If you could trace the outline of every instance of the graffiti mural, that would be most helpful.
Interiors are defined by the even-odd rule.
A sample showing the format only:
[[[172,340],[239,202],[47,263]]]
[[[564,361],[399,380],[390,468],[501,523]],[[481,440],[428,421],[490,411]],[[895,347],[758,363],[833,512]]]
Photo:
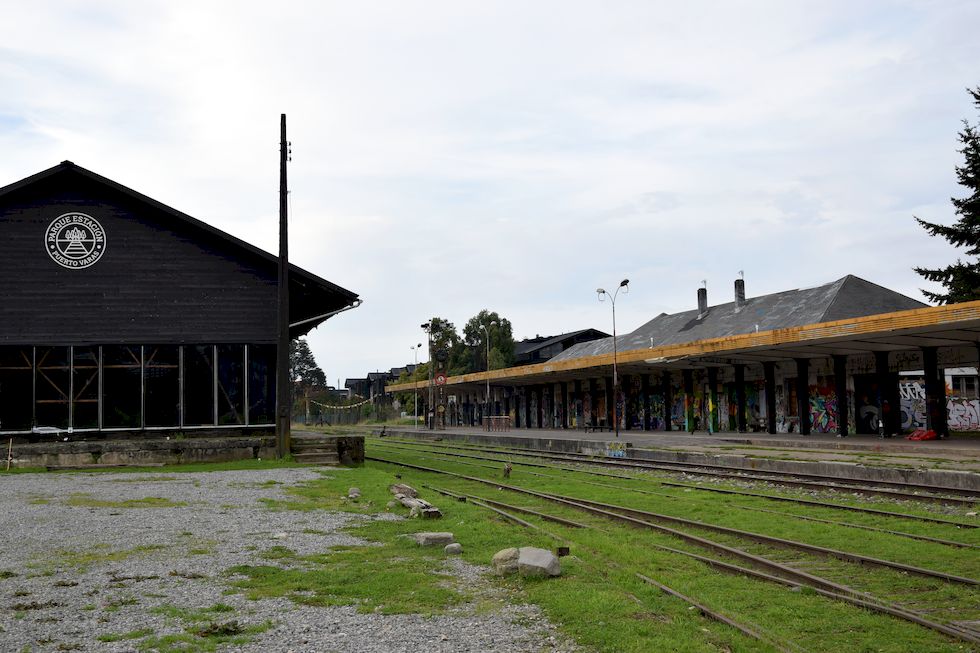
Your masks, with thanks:
[[[686,420],[684,394],[682,388],[676,383],[672,385],[672,396],[673,400],[671,414],[671,418],[673,423],[673,427],[678,430],[685,430]]]
[[[647,399],[642,392],[642,380],[640,376],[635,375],[630,378],[631,382],[628,388],[629,395],[628,400],[628,409],[627,414],[630,419],[627,427],[635,429],[642,429],[644,424],[644,404],[647,403]]]
[[[902,430],[913,430],[926,427],[926,406],[924,385],[915,381],[899,381],[901,420]]]
[[[948,415],[948,426],[950,430],[961,431],[967,431],[980,430],[980,400],[961,397],[948,397],[947,401]]]
[[[838,431],[838,403],[831,377],[818,377],[817,384],[809,386],[809,404],[811,427],[811,432],[828,433]]]
[[[664,399],[662,394],[658,393],[650,394],[649,402],[650,404],[651,418],[650,423],[653,430],[665,430],[664,413]]]
[[[776,404],[776,416],[777,432],[784,433],[788,430],[786,418],[784,383],[777,383],[775,388]]]
[[[912,430],[920,428],[926,428],[927,420],[927,413],[924,384],[918,380],[913,381],[902,381],[899,386],[901,403],[902,430]],[[947,414],[948,426],[951,431],[969,431],[980,430],[980,400],[952,394],[947,384]]]

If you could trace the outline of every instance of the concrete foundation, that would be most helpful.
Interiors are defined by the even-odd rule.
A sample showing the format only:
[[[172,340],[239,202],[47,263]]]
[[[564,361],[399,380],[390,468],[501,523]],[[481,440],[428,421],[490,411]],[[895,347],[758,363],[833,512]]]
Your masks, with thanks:
[[[252,459],[276,459],[275,439],[268,436],[172,439],[95,440],[14,444],[12,451],[12,467],[52,467],[130,466],[212,462],[224,462]]]

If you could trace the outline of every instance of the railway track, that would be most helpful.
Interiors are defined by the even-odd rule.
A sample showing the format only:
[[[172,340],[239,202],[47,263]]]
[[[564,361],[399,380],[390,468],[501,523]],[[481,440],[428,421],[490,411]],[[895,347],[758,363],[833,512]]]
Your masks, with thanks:
[[[657,470],[746,481],[756,481],[812,489],[837,491],[882,496],[895,499],[922,501],[962,505],[971,505],[980,500],[980,489],[962,488],[890,481],[876,482],[872,485],[857,483],[852,479],[836,476],[804,473],[768,472],[762,473],[717,464],[672,462],[666,463],[647,461],[601,458],[587,454],[569,453],[556,453],[527,449],[492,447],[476,447],[440,442],[426,445],[459,451],[474,451],[578,463],[584,462],[611,468]],[[399,442],[415,444],[406,439]],[[897,489],[886,489],[879,486],[887,486]]]
[[[531,497],[541,501],[581,511],[603,519],[651,530],[683,540],[689,544],[728,558],[727,560],[669,547],[655,546],[664,551],[693,558],[720,570],[743,575],[791,587],[808,587],[820,595],[905,620],[972,644],[980,644],[980,635],[957,625],[938,622],[922,614],[885,601],[851,587],[712,539],[692,533],[688,529],[712,530],[710,525],[580,498],[542,492],[492,479],[470,476],[450,471],[371,455],[368,459],[378,462],[441,475],[463,481],[482,484]],[[899,566],[891,569],[905,573],[925,572],[929,577],[942,579],[947,582],[977,585],[975,580],[922,569],[910,571]],[[514,507],[499,501],[495,507],[488,499],[475,498],[498,511]],[[730,528],[718,531],[752,540],[759,534],[732,532]],[[846,552],[824,549],[822,554],[832,556]],[[851,562],[865,562],[863,555],[847,559]],[[821,548],[804,544],[804,549],[812,553]],[[872,564],[890,561],[875,560]],[[670,526],[659,523],[667,520]]]
[[[765,513],[781,517],[867,531],[880,533],[957,548],[980,549],[978,545],[957,541],[865,525],[819,518],[792,513],[735,504],[729,504],[733,509]],[[599,482],[579,480],[580,483],[629,493],[661,497],[677,501],[700,501],[687,496],[653,491]],[[455,461],[459,464],[498,471],[500,466],[467,461]],[[587,470],[537,465],[534,466],[588,474],[595,473]],[[559,478],[554,475],[524,470],[525,474],[551,479]],[[424,459],[437,460],[426,456],[419,456]],[[697,486],[681,486],[697,489]],[[635,477],[624,477],[635,481]],[[616,478],[625,478],[618,475]]]
[[[968,529],[975,529],[979,525],[940,517],[914,515],[886,510],[819,501],[814,499],[809,499],[722,488],[715,488],[668,481],[658,481],[663,485],[692,490],[769,499],[774,501],[795,503],[808,506],[821,507],[924,522],[942,524]],[[383,445],[408,450],[421,450],[447,456],[505,463],[510,462],[531,467],[582,472],[581,468],[563,467],[539,462],[517,461],[514,457],[550,460],[550,456],[543,456],[524,450],[507,453],[511,457],[503,458],[477,454],[483,453],[483,449],[457,447],[453,446],[433,447],[410,441],[391,441],[385,440]],[[586,458],[572,461],[580,465],[593,466],[608,466],[604,459]],[[590,471],[590,474],[635,481],[638,477],[604,472]],[[667,470],[675,472],[679,470]]]

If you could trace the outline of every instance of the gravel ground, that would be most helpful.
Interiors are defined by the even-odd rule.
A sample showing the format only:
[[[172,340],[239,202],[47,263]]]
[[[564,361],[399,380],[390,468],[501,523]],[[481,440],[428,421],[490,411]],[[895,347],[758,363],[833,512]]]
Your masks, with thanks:
[[[474,614],[465,608],[443,616],[359,614],[354,607],[323,608],[297,605],[286,599],[246,600],[241,594],[225,594],[227,580],[220,572],[237,564],[269,564],[257,554],[275,545],[286,546],[302,556],[336,545],[368,545],[340,529],[365,517],[346,513],[278,511],[257,508],[259,498],[283,498],[285,486],[318,477],[310,468],[272,470],[168,474],[30,474],[0,476],[0,651],[139,651],[140,639],[102,643],[97,637],[147,629],[157,636],[185,632],[180,623],[150,611],[159,605],[199,610],[220,603],[234,607],[228,614],[244,626],[271,622],[275,625],[243,645],[226,645],[218,650],[250,652],[282,651],[313,652],[571,651],[574,647],[558,636],[535,606],[506,604],[506,596],[483,576],[487,570],[452,558],[446,566],[468,590],[500,609]],[[81,495],[84,503],[155,497],[187,504],[170,507],[142,508],[71,506],[65,502]],[[400,519],[382,513],[373,519]],[[271,480],[285,485],[261,485]]]

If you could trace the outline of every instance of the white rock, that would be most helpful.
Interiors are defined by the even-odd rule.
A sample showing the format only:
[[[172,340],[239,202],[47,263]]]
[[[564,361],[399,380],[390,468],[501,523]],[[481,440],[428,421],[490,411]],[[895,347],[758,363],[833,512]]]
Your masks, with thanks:
[[[419,546],[439,546],[453,543],[455,541],[454,536],[451,532],[420,532],[414,534],[414,539]]]
[[[533,547],[521,547],[519,550],[518,565],[518,569],[521,574],[527,576],[540,575],[557,576],[561,574],[560,563],[559,559],[549,550]]]
[[[444,553],[451,555],[458,555],[462,553],[462,548],[461,544],[457,543],[452,543],[444,546]]]
[[[515,548],[508,548],[500,551],[495,554],[492,559],[492,565],[496,573],[503,575],[518,572],[518,567],[519,549]]]

